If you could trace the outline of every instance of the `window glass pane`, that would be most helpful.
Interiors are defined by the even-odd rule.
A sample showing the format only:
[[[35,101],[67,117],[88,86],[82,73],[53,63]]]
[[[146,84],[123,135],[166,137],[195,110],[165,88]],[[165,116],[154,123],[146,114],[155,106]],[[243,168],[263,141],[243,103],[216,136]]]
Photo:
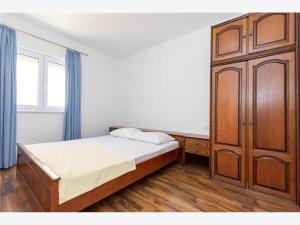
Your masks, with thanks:
[[[48,101],[47,99],[48,106],[64,107],[65,99],[65,66],[58,64],[50,62],[48,62]]]
[[[20,105],[38,105],[38,87],[39,67],[39,59],[37,58],[32,57],[19,54],[17,54],[17,104]]]

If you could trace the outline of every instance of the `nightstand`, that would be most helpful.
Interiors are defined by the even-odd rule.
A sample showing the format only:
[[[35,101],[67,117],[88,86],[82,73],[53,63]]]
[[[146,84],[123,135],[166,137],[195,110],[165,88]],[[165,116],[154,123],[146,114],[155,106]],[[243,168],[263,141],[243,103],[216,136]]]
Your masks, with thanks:
[[[208,136],[200,135],[198,136],[194,135],[196,136],[186,137],[185,140],[185,145],[183,149],[183,150],[182,160],[184,165],[186,161],[186,155],[187,153],[209,157],[210,155],[210,147],[209,140]]]

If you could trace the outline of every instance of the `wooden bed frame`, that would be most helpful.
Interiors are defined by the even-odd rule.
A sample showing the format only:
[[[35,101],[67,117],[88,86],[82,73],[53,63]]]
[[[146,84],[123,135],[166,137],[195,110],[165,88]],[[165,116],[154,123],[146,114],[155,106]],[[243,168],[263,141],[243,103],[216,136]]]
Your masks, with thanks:
[[[143,162],[136,165],[136,170],[132,171],[112,180],[66,202],[59,204],[59,183],[60,177],[36,157],[21,144],[17,144],[18,153],[17,172],[18,174],[22,175],[25,180],[45,211],[54,212],[75,212],[80,211],[112,194],[133,183],[150,174],[171,163],[181,159],[181,153],[184,140],[183,136],[171,134],[180,144],[180,147],[176,149]],[[110,128],[110,130],[117,129],[115,128]]]

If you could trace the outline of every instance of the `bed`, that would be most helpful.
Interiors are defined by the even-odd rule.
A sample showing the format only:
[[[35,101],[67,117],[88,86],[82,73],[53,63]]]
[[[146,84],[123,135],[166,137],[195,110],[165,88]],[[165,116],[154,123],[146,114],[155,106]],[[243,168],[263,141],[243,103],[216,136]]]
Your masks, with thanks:
[[[17,171],[25,180],[45,211],[54,212],[80,211],[112,194],[167,165],[180,159],[181,148],[183,144],[183,140],[181,136],[171,134],[176,140],[160,145],[156,145],[124,138],[114,137],[110,135],[84,139],[68,142],[59,142],[30,145],[26,145],[18,144],[18,154]],[[109,163],[113,157],[114,163],[118,163],[118,167]],[[94,169],[102,166],[101,173]],[[90,154],[83,154],[82,151],[88,152]],[[65,151],[60,151],[60,149],[65,149]],[[53,156],[53,160],[48,156]],[[65,144],[64,148],[60,147]],[[69,156],[71,151],[72,157]],[[71,157],[73,161],[69,160]]]

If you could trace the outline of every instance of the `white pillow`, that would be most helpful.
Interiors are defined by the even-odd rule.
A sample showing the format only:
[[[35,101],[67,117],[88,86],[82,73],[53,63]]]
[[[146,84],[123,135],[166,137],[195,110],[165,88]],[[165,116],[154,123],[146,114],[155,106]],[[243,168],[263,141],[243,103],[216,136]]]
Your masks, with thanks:
[[[110,135],[118,137],[127,138],[131,138],[133,134],[143,132],[139,129],[135,128],[118,128],[120,129],[116,129],[108,133],[110,134]]]
[[[138,132],[140,133],[136,133],[132,134],[132,135],[131,139],[135,140],[149,143],[154,144],[162,144],[175,140],[173,137],[167,134],[159,132]]]

